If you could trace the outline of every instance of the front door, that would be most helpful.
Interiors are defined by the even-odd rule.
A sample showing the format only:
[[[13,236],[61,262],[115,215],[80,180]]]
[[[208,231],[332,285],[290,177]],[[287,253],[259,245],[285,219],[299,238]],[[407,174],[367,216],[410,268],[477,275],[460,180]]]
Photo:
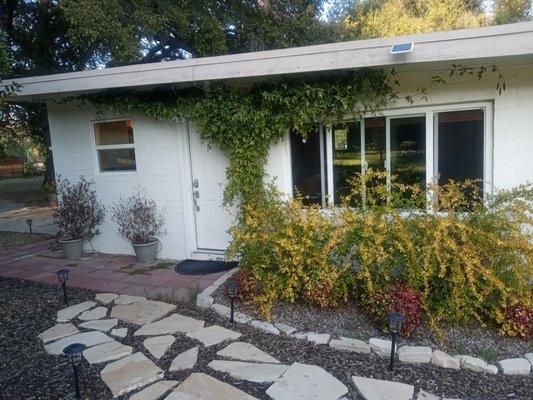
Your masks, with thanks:
[[[213,147],[209,148],[206,144],[201,142],[194,126],[189,124],[189,138],[191,165],[193,204],[195,219],[197,250],[225,250],[229,244],[230,238],[228,231],[232,221],[232,217],[229,210],[222,206],[224,187],[226,183],[226,169],[228,162],[224,154],[217,148]]]

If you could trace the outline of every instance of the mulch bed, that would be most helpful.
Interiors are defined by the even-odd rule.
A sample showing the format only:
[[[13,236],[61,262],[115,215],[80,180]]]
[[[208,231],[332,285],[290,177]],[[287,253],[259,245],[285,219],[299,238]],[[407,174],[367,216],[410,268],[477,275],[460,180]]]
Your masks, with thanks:
[[[436,394],[448,397],[472,400],[501,399],[528,399],[533,387],[531,377],[493,376],[465,371],[448,371],[428,365],[424,366],[397,364],[393,372],[387,371],[387,361],[374,356],[360,355],[334,351],[325,346],[314,346],[305,342],[285,337],[278,337],[264,333],[248,326],[234,325],[210,311],[201,310],[193,305],[179,303],[176,312],[205,320],[207,324],[216,324],[240,331],[243,335],[240,340],[251,343],[287,364],[294,362],[316,364],[326,369],[350,388],[352,399],[356,399],[350,379],[351,375],[356,375],[398,381],[411,384]],[[55,324],[55,312],[63,307],[60,290],[55,286],[12,279],[0,278],[0,391],[2,399],[48,399],[65,398],[73,394],[72,373],[66,358],[47,355],[37,335]],[[201,348],[197,364],[192,372],[203,372],[229,383],[260,399],[268,399],[264,390],[269,386],[235,381],[227,375],[210,370],[207,365],[227,343],[207,348]],[[111,399],[111,394],[99,377],[100,366],[90,366],[84,362],[82,382],[85,399]],[[172,347],[160,361],[152,360],[162,368],[167,369],[175,355],[194,346],[198,343],[180,335]],[[94,298],[94,291],[71,289],[70,294],[73,303]],[[120,341],[138,350],[142,350],[142,339],[133,337],[133,329],[129,329],[129,335]],[[184,380],[192,371],[166,374],[166,379]],[[144,355],[150,356],[147,351],[143,351]]]
[[[54,236],[50,235],[37,233],[13,232],[9,231],[0,231],[0,250],[11,249],[25,244],[34,243],[46,240],[51,238]]]

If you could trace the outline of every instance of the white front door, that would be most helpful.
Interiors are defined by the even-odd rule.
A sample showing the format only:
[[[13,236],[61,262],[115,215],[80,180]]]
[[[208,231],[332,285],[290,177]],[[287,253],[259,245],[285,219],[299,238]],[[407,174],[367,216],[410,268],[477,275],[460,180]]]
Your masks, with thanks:
[[[224,154],[217,148],[213,147],[209,148],[206,143],[202,143],[193,124],[189,124],[189,137],[191,168],[191,178],[196,234],[197,250],[225,250],[229,244],[230,238],[228,231],[232,221],[232,217],[229,210],[222,206],[224,187],[226,183],[226,169],[228,161]]]

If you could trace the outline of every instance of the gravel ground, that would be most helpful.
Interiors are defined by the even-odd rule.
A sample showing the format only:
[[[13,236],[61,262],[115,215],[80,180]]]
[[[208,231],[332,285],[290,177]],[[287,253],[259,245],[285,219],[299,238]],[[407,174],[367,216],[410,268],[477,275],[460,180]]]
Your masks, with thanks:
[[[44,234],[34,233],[27,233],[4,231],[0,231],[0,249],[4,250],[12,248],[26,244],[33,243],[45,240],[50,238],[54,236]]]
[[[397,364],[393,372],[387,371],[387,361],[374,356],[360,355],[334,351],[325,346],[313,346],[308,343],[285,337],[275,337],[247,326],[233,325],[210,311],[202,310],[190,304],[178,303],[177,312],[204,320],[209,324],[218,324],[241,332],[243,341],[251,343],[285,363],[299,362],[319,365],[334,375],[350,388],[350,399],[356,399],[350,379],[352,374],[413,384],[419,389],[424,389],[439,395],[470,400],[503,399],[528,399],[533,387],[531,377],[490,376],[483,374],[464,371],[448,371],[428,365],[424,366]],[[0,387],[1,399],[63,399],[72,396],[71,370],[65,358],[46,355],[37,335],[54,324],[56,310],[63,308],[60,290],[54,286],[18,280],[0,278]],[[208,348],[201,348],[194,372],[204,372],[229,383],[260,399],[269,399],[265,394],[266,385],[260,385],[234,380],[227,375],[210,370],[207,365],[226,344],[221,344]],[[99,377],[99,367],[84,363],[82,379],[84,399],[110,399],[111,394]],[[181,334],[172,347],[160,361],[152,360],[162,368],[168,368],[173,358],[180,352],[198,344]],[[95,295],[92,291],[72,289],[70,295],[73,303],[92,299]],[[128,336],[121,340],[124,344],[133,345],[137,351],[142,349],[142,340],[134,337],[131,327]],[[184,380],[190,372],[167,373],[167,379]]]
[[[489,362],[494,362],[505,358],[520,357],[533,350],[533,341],[527,341],[502,335],[494,330],[472,325],[470,326],[443,326],[443,332],[444,340],[439,339],[435,333],[422,325],[410,338],[400,338],[400,345],[419,345],[430,346],[454,354],[466,354],[478,356]],[[358,310],[355,305],[336,309],[322,309],[303,304],[280,303],[273,309],[273,321],[285,323],[303,331],[314,331],[320,333],[330,333],[335,337],[344,336],[364,340],[374,337],[388,338]],[[238,305],[241,311],[260,319],[264,319],[257,312],[252,304]],[[224,295],[222,286],[214,295],[215,302],[222,304],[229,305],[228,299]]]

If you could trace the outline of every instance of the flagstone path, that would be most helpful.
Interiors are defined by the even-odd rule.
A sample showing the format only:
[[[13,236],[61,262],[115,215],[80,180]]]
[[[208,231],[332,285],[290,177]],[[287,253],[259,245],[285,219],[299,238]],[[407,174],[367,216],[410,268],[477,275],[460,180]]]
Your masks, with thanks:
[[[166,371],[156,364],[169,350],[180,334],[196,341],[199,345],[176,355],[167,372],[192,370],[197,362],[199,349],[225,343],[208,364],[206,372],[226,373],[237,382],[244,381],[263,387],[267,396],[273,400],[344,400],[349,391],[348,387],[320,366],[297,363],[287,365],[249,343],[239,341],[241,333],[216,325],[206,326],[204,321],[175,313],[176,305],[150,300],[143,297],[102,293],[97,295],[95,301],[76,304],[59,311],[57,315],[57,324],[39,335],[47,352],[52,355],[60,356],[64,348],[70,344],[80,342],[88,347],[83,354],[88,363],[102,365],[100,376],[114,397],[131,395],[130,400],[253,400],[257,398],[228,383],[204,373],[192,372],[181,382],[165,379]],[[356,376],[352,376],[353,388],[360,398],[366,400],[414,400],[414,386],[402,383],[385,381]],[[119,339],[127,335],[128,328],[114,329],[109,337],[106,333],[119,322],[140,326],[134,333],[134,337],[140,337],[143,345],[136,348],[122,344]],[[441,398],[422,391],[416,395],[416,400]],[[145,356],[150,355],[156,362]]]

